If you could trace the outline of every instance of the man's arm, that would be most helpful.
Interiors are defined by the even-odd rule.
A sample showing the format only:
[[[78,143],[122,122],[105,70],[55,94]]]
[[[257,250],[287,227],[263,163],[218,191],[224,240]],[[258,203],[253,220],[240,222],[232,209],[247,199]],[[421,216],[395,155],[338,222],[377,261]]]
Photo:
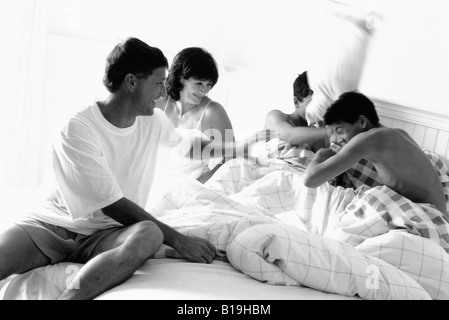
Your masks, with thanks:
[[[350,141],[337,153],[331,148],[325,148],[321,149],[317,152],[305,171],[304,184],[306,187],[315,188],[336,177],[346,171],[362,159],[366,158],[370,147],[367,143],[366,139],[361,134],[355,137]]]
[[[267,114],[265,124],[265,129],[271,130],[277,133],[280,139],[292,145],[300,145],[305,143],[310,146],[314,145],[318,143],[325,143],[327,136],[327,132],[325,128],[320,128],[310,127],[306,125],[302,126],[294,126],[288,122],[288,117],[284,114],[278,110],[273,110]]]
[[[122,198],[116,202],[102,209],[103,213],[107,216],[126,226],[129,226],[138,222],[148,220],[154,222],[161,230],[164,236],[164,244],[168,245],[174,249],[180,254],[186,258],[198,262],[206,262],[210,263],[215,258],[216,252],[216,248],[205,239],[185,236],[168,226],[157,220],[142,208],[126,198]]]

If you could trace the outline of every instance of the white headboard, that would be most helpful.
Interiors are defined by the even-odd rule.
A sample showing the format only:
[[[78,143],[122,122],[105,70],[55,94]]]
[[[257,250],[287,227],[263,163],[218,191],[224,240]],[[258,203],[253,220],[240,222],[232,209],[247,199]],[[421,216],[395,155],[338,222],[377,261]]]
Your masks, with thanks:
[[[449,167],[449,116],[442,115],[422,110],[412,108],[374,99],[372,99],[375,105],[382,124],[389,127],[400,128],[408,132],[423,149],[433,151],[444,157],[446,163]]]

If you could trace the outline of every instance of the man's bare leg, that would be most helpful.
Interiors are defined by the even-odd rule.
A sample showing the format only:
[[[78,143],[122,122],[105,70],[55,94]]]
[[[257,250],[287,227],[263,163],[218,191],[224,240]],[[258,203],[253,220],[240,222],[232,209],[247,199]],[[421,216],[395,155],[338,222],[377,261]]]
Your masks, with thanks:
[[[83,300],[92,299],[129,279],[140,266],[159,249],[163,241],[163,235],[159,228],[152,222],[146,221],[119,230],[111,234],[101,241],[95,251],[91,260],[83,266],[73,279],[71,284],[62,294],[59,298],[61,300]]]
[[[21,227],[15,224],[0,234],[0,280],[4,279],[13,274],[21,274],[36,268],[48,265],[51,263],[50,259],[41,252],[26,231]]]

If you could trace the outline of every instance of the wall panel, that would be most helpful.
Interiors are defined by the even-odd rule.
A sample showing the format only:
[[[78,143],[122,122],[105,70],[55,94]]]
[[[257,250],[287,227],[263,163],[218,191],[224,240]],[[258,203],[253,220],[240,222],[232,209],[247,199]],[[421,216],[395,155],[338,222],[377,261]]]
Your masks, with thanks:
[[[402,129],[409,133],[412,137],[423,149],[433,151],[445,158],[446,164],[449,164],[449,117],[447,116],[412,108],[374,99],[373,99],[382,122],[386,126]]]

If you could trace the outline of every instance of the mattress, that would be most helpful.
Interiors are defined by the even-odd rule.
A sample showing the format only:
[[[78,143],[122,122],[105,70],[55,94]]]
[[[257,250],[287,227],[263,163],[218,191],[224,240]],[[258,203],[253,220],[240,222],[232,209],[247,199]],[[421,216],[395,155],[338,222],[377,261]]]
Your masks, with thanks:
[[[289,286],[273,285],[258,281],[247,275],[238,271],[227,262],[222,260],[216,260],[210,264],[203,264],[193,263],[183,259],[162,258],[147,260],[135,273],[129,280],[97,297],[96,300],[348,300],[355,300],[359,298],[328,293],[301,286]],[[0,282],[0,298],[4,300],[55,300],[75,272],[81,265],[66,263],[60,263],[55,265],[36,269],[22,275],[15,275]]]

